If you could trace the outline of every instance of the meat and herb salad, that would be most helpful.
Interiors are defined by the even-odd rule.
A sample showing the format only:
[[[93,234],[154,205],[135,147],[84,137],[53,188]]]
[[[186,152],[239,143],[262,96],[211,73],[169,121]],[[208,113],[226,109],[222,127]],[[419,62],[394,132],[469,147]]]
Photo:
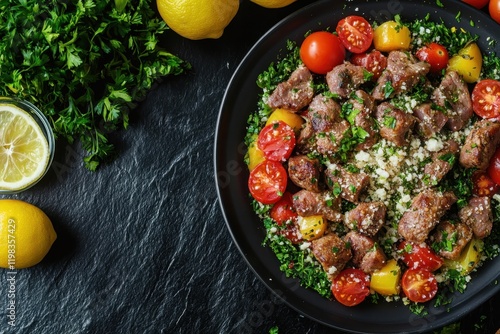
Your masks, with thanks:
[[[348,16],[339,21],[334,32],[326,31],[307,32],[300,46],[288,40],[286,54],[258,77],[258,84],[262,91],[257,111],[250,115],[245,139],[248,149],[246,160],[250,173],[248,184],[254,209],[266,228],[265,244],[273,249],[286,275],[299,278],[302,285],[348,306],[354,306],[366,300],[401,300],[414,311],[422,311],[422,303],[434,300],[436,306],[450,303],[449,291],[463,292],[471,278],[471,272],[479,270],[481,264],[499,255],[500,227],[499,207],[500,163],[500,84],[497,70],[500,60],[496,55],[482,54],[477,43],[478,38],[465,30],[430,21],[429,17],[406,22],[396,15],[394,20],[372,24],[360,16]]]

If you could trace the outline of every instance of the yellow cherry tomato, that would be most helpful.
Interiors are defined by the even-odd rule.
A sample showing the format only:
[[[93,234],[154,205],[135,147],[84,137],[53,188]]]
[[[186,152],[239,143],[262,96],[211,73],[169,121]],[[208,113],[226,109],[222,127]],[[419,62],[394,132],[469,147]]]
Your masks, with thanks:
[[[258,164],[259,164],[265,160],[265,156],[263,151],[258,148],[257,141],[255,140],[249,145],[248,150],[248,167],[251,172]]]
[[[472,239],[465,247],[462,251],[459,258],[456,260],[445,260],[445,266],[451,269],[455,269],[459,271],[464,275],[466,275],[472,271],[476,267],[480,261],[484,244],[482,240],[474,237]]]
[[[478,81],[482,67],[482,55],[480,49],[476,43],[473,42],[468,44],[460,50],[458,54],[450,58],[448,65],[448,69],[455,71],[462,76],[465,82],[469,83],[473,83]]]
[[[394,21],[388,21],[383,23],[374,29],[373,41],[375,49],[384,52],[388,52],[398,50],[409,50],[411,41],[411,33],[408,27]]]
[[[299,216],[297,220],[298,226],[299,226],[299,230],[304,240],[310,241],[316,239],[320,237],[325,233],[327,226],[326,220],[324,219],[322,215],[314,215],[305,217]]]
[[[399,294],[400,286],[401,269],[395,259],[392,259],[387,262],[385,266],[378,270],[373,273],[371,277],[370,288],[375,291],[385,296],[395,295]]]
[[[274,110],[268,118],[266,125],[267,125],[280,120],[284,122],[294,129],[297,134],[301,129],[303,122],[304,124],[304,119],[300,116],[286,109],[279,108]]]

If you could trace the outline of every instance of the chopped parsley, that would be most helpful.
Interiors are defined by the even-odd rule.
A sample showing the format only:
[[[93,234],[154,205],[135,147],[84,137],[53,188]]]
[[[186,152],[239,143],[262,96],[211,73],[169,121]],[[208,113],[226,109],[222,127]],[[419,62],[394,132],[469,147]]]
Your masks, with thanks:
[[[158,16],[151,0],[109,1],[43,1],[29,0],[17,1],[1,1],[0,9],[4,14],[0,20],[0,82],[0,95],[11,96],[29,100],[39,107],[47,117],[56,136],[71,143],[79,141],[85,153],[83,160],[85,167],[94,171],[100,163],[116,156],[116,149],[108,138],[115,132],[128,127],[130,110],[140,101],[160,78],[169,75],[178,75],[191,68],[190,64],[159,47],[160,35],[168,30],[166,23]]]

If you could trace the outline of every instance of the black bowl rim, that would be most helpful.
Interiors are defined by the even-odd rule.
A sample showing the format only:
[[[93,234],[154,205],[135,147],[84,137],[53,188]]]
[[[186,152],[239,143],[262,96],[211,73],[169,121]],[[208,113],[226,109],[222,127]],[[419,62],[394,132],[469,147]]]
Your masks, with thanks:
[[[442,19],[449,24],[478,34],[487,32],[494,40],[500,40],[500,34],[495,32],[498,26],[488,15],[461,2],[448,0],[436,1],[392,0],[385,2],[354,1],[342,3],[331,0],[323,0],[304,7],[279,22],[258,40],[242,60],[232,77],[225,92],[220,108],[216,126],[214,152],[215,178],[218,198],[227,227],[236,246],[251,269],[267,288],[289,306],[305,316],[330,327],[354,333],[384,333],[421,332],[439,328],[459,319],[484,302],[500,290],[500,272],[494,268],[500,264],[500,256],[480,268],[464,294],[455,293],[451,304],[444,307],[429,307],[427,316],[421,317],[412,313],[400,303],[383,303],[373,308],[373,304],[364,303],[354,308],[347,308],[321,297],[316,292],[300,287],[296,279],[287,278],[279,269],[279,265],[272,251],[261,245],[265,233],[259,218],[247,215],[250,205],[246,183],[248,173],[243,162],[244,150],[242,140],[245,132],[240,129],[244,120],[244,127],[249,113],[241,113],[239,109],[256,108],[257,95],[249,97],[246,89],[256,85],[249,78],[249,72],[255,75],[267,68],[285,46],[285,39],[300,40],[308,30],[317,30],[333,26],[333,17],[330,25],[317,21],[319,16],[331,13],[337,20],[346,15],[368,15],[373,19],[387,19],[388,15],[401,14],[403,20],[409,16],[422,17],[427,13],[434,19]],[[500,48],[491,45],[484,37],[477,41],[483,51],[500,53]],[[253,105],[240,108],[234,104],[239,100],[254,100]],[[249,229],[248,222],[260,222],[254,227]],[[460,23],[455,19],[460,12]],[[474,27],[469,22],[475,22]]]

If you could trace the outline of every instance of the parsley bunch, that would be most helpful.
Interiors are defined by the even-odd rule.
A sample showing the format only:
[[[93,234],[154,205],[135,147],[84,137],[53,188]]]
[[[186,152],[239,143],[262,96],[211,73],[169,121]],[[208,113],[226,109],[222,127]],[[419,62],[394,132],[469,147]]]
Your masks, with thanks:
[[[160,77],[171,74],[177,75],[190,68],[189,64],[158,46],[158,37],[168,28],[155,12],[149,0],[117,0],[113,1],[75,0],[49,0],[45,1],[25,0],[0,0],[0,10],[3,14],[0,18],[0,95],[14,96],[31,101],[41,109],[51,122],[55,135],[64,137],[70,144],[79,139],[86,154],[84,161],[86,167],[92,171],[113,152],[113,146],[108,140],[111,132],[128,127],[128,111],[134,106],[134,102],[144,98],[147,92]]]

